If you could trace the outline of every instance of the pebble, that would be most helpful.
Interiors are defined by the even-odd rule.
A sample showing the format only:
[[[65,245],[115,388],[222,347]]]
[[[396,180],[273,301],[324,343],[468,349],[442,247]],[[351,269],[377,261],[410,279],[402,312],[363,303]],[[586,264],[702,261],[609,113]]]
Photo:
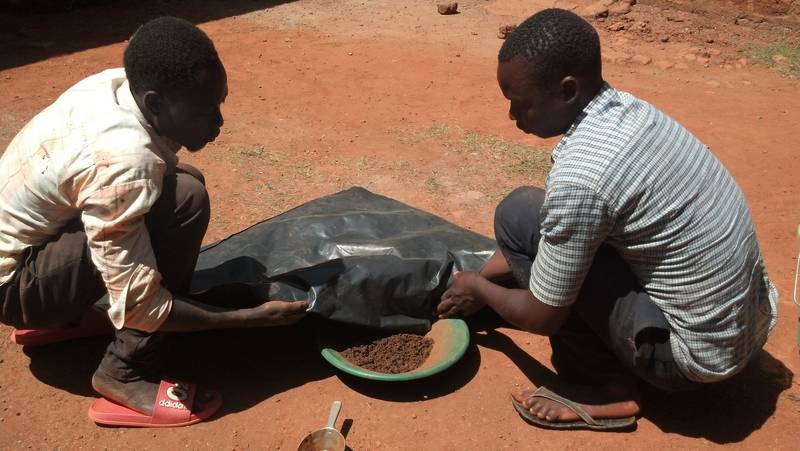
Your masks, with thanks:
[[[612,24],[607,27],[608,30],[614,32],[618,31],[622,31],[626,30],[627,24],[623,22],[617,22]]]
[[[608,7],[604,3],[606,1],[601,1],[587,6],[582,9],[580,15],[584,17],[595,19],[603,18],[608,17],[609,13]]]
[[[660,38],[659,37],[660,41],[665,43],[669,41],[670,40],[670,36],[668,35],[662,35]]]
[[[501,39],[506,39],[508,35],[512,33],[516,28],[518,24],[503,24],[499,26],[497,37]]]
[[[449,3],[443,3],[437,4],[437,10],[439,14],[444,15],[450,15],[458,13],[458,2],[451,2]]]
[[[650,64],[652,60],[650,57],[643,55],[634,55],[631,59],[631,61],[642,65],[646,65]]]
[[[633,2],[629,0],[624,0],[622,1],[618,1],[611,5],[608,9],[608,15],[613,16],[618,16],[627,14],[631,11]]]

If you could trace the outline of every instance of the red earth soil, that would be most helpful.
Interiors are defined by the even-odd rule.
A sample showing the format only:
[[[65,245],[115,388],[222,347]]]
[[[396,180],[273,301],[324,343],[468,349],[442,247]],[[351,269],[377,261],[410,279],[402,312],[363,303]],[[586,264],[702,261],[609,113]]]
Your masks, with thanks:
[[[165,430],[101,428],[85,415],[94,397],[89,381],[109,338],[82,340],[41,348],[22,348],[0,339],[0,449],[295,449],[303,436],[323,423],[332,399],[341,400],[347,442],[353,450],[548,449],[698,449],[724,445],[741,449],[795,449],[800,441],[800,361],[795,341],[798,314],[791,297],[798,243],[793,236],[799,217],[800,93],[792,55],[766,53],[767,44],[797,45],[797,1],[690,1],[643,0],[628,8],[619,1],[601,7],[615,11],[592,21],[602,37],[605,77],[612,85],[647,100],[675,118],[708,145],[738,181],[748,199],[769,273],[781,294],[779,322],[763,352],[742,376],[697,392],[667,396],[647,390],[637,431],[621,434],[546,431],[529,426],[519,418],[508,401],[509,391],[551,380],[549,340],[516,330],[486,314],[471,320],[471,346],[458,364],[437,376],[398,386],[351,379],[337,372],[320,357],[311,322],[293,328],[188,334],[177,338],[169,363],[169,374],[222,390],[225,405],[213,419],[188,428]],[[180,158],[204,171],[214,210],[206,241],[210,243],[303,202],[359,184],[491,237],[494,205],[516,185],[543,185],[548,151],[555,141],[523,137],[507,117],[508,106],[495,81],[499,26],[518,23],[538,9],[553,6],[584,8],[591,2],[552,0],[459,0],[459,14],[440,16],[431,0],[229,0],[221,3],[180,0],[54,2],[62,11],[20,13],[20,1],[2,3],[17,8],[0,16],[0,150],[30,118],[80,78],[120,64],[125,39],[146,19],[169,13],[194,21],[213,38],[228,71],[230,94],[223,108],[225,126],[218,140],[198,153],[180,152]]]

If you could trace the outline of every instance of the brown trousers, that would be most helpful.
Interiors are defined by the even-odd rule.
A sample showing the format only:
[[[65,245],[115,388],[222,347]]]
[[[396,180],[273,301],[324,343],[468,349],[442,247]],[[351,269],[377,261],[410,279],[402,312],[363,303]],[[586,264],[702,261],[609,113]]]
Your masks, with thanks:
[[[77,324],[83,316],[106,292],[102,279],[91,260],[86,238],[81,221],[77,219],[65,227],[63,231],[46,243],[27,249],[12,280],[0,287],[0,322],[19,328],[38,328],[61,327]],[[164,285],[175,295],[187,295],[198,255],[210,216],[210,205],[202,174],[196,168],[180,164],[175,173],[165,175],[162,194],[146,216],[146,224]],[[150,333],[125,328],[117,331],[100,365],[100,370],[119,380],[133,380],[157,376],[164,332]]]

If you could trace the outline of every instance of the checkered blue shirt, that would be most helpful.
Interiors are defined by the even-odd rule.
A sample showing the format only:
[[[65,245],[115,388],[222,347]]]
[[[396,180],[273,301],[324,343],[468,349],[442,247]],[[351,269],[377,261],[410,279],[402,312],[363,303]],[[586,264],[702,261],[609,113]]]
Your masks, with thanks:
[[[632,269],[646,292],[663,312],[671,328],[671,346],[677,365],[687,378],[703,383],[724,379],[744,368],[754,351],[762,347],[777,319],[777,292],[767,277],[748,206],[741,190],[719,160],[686,129],[648,103],[605,85],[590,103],[553,150],[553,165],[546,182],[546,196],[541,212],[541,238],[530,281],[530,291],[547,305],[564,306],[574,302],[599,246],[605,242],[615,249]]]

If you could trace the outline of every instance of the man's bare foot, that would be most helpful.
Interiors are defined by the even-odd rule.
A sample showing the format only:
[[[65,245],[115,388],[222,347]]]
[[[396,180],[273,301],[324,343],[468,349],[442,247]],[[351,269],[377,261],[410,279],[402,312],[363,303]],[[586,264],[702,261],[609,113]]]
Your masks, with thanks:
[[[628,385],[611,385],[602,387],[565,385],[547,386],[551,391],[579,405],[587,414],[596,419],[609,418],[625,418],[638,414],[641,408],[638,390],[634,384]],[[576,421],[580,419],[572,410],[560,403],[541,397],[532,397],[535,389],[528,389],[512,394],[514,399],[539,418],[555,422],[565,422]]]
[[[140,380],[128,382],[121,382],[104,373],[98,369],[92,377],[92,386],[97,393],[107,399],[144,414],[151,415],[159,387],[160,381],[154,381]],[[193,411],[199,411],[213,397],[213,393],[198,388],[195,395]]]

